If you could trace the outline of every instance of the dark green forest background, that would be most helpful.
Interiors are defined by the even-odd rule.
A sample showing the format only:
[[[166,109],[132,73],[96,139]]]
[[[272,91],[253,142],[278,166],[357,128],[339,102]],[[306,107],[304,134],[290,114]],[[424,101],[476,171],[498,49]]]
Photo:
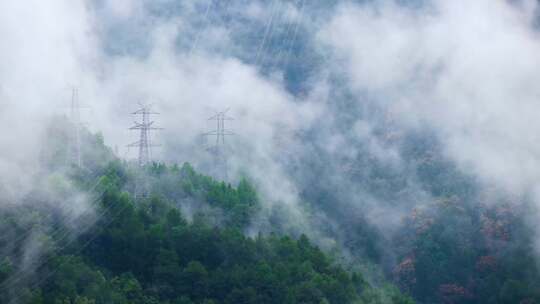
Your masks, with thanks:
[[[117,159],[100,136],[85,132],[84,169],[66,165],[66,121],[59,119],[50,125],[49,134],[57,148],[43,154],[44,179],[55,194],[55,200],[67,199],[69,204],[73,193],[84,193],[94,212],[83,212],[73,220],[37,189],[17,205],[4,205],[0,210],[0,227],[3,232],[0,242],[0,303],[325,303],[414,303],[413,299],[420,303],[538,303],[540,299],[540,273],[534,256],[532,232],[523,219],[532,210],[526,202],[517,207],[510,201],[490,205],[479,201],[474,180],[457,172],[452,164],[437,156],[434,142],[421,144],[420,136],[409,138],[415,143],[407,155],[419,164],[418,175],[430,188],[436,199],[423,209],[414,209],[402,218],[399,232],[389,238],[365,218],[359,217],[354,221],[341,213],[339,191],[332,192],[333,185],[321,185],[314,181],[303,194],[307,209],[322,211],[341,226],[341,245],[330,252],[323,251],[306,235],[288,231],[277,224],[272,232],[250,236],[245,235],[264,204],[248,177],[232,185],[199,173],[187,162],[181,165],[156,163],[141,170],[134,164]],[[386,197],[388,202],[399,201],[400,175],[391,176],[388,170],[378,170],[377,163],[371,162],[356,180],[361,186]],[[148,196],[136,196],[142,183],[146,189]],[[192,208],[190,215],[181,212],[188,202]],[[276,213],[276,222],[287,220]],[[357,265],[373,265],[372,271]],[[343,258],[344,252],[351,252],[353,257]],[[40,252],[32,257],[32,250]]]
[[[358,272],[349,271],[337,263],[333,257],[323,252],[304,235],[292,237],[278,230],[274,233],[249,237],[243,233],[262,204],[256,190],[246,178],[234,186],[198,173],[187,163],[180,166],[155,163],[141,170],[136,165],[118,160],[105,145],[101,136],[85,133],[84,168],[65,165],[67,135],[62,133],[68,122],[52,123],[49,135],[57,141],[54,151],[43,155],[43,166],[56,173],[44,176],[51,188],[58,190],[58,199],[72,191],[86,193],[94,211],[83,213],[75,219],[75,227],[53,204],[43,203],[40,193],[32,193],[22,204],[0,208],[0,227],[5,231],[0,241],[0,303],[255,303],[395,303],[412,303],[411,299],[403,294],[391,283],[373,286]],[[181,211],[180,203],[189,200],[200,207],[188,221]],[[27,252],[34,243],[42,252],[29,261]],[[136,197],[141,180],[145,181],[148,195]],[[74,188],[67,187],[66,183],[73,184]]]

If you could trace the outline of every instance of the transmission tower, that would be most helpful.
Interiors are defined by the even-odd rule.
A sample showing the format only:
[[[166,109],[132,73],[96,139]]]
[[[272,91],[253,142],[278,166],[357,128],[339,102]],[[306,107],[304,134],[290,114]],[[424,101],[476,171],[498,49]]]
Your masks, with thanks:
[[[133,130],[139,130],[140,134],[139,141],[138,141],[127,146],[130,147],[138,147],[138,163],[140,167],[143,167],[150,163],[151,151],[151,147],[156,147],[160,145],[151,144],[150,133],[151,130],[162,130],[162,128],[154,127],[154,121],[150,121],[150,115],[158,115],[159,113],[151,111],[151,105],[140,104],[141,108],[131,114],[136,115],[141,115],[141,122],[135,122],[135,125],[128,129]]]
[[[73,132],[70,139],[69,149],[69,153],[68,153],[71,163],[79,167],[82,167],[81,138],[81,128],[82,126],[80,110],[81,108],[88,108],[80,105],[79,100],[79,91],[77,87],[71,87],[70,119],[73,126]]]
[[[215,144],[207,149],[213,156],[214,160],[214,168],[215,168],[217,177],[223,179],[227,179],[227,161],[225,151],[225,140],[226,136],[234,135],[234,133],[230,131],[225,128],[225,121],[229,121],[234,120],[234,118],[228,117],[226,113],[230,110],[228,108],[227,110],[220,112],[213,116],[208,119],[210,121],[216,120],[216,128],[214,131],[208,132],[203,135],[208,136],[215,136]]]

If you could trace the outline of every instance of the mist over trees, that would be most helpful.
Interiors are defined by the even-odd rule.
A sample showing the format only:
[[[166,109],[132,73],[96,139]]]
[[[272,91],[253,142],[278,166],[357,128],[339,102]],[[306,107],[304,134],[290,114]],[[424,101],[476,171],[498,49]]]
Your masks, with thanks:
[[[540,140],[536,136],[540,73],[539,3],[535,0],[435,0],[319,1],[297,0],[147,0],[21,1],[9,0],[0,2],[0,118],[8,128],[0,138],[0,303],[540,303],[539,235],[540,201],[538,194]],[[128,130],[139,102],[149,103],[160,115],[154,118],[164,130],[151,134],[153,161],[142,169],[135,164],[137,150],[125,148],[139,136]],[[226,165],[217,169],[205,133],[216,127],[207,118],[227,108],[233,120],[227,123]],[[82,125],[74,125],[68,114],[71,88],[78,87]],[[82,166],[73,164],[74,131],[80,129]]]
[[[358,272],[348,273],[331,257],[323,252],[304,235],[293,238],[278,230],[273,234],[248,237],[242,232],[249,226],[260,203],[256,190],[245,178],[235,186],[198,173],[187,163],[181,166],[156,163],[142,170],[135,164],[119,160],[104,146],[101,137],[86,133],[84,159],[103,159],[94,163],[88,162],[84,168],[66,166],[64,161],[57,157],[66,143],[57,145],[55,153],[43,158],[43,164],[54,172],[63,171],[64,180],[58,182],[73,185],[72,191],[79,191],[91,196],[87,202],[92,212],[82,212],[74,226],[57,206],[39,203],[40,197],[30,195],[19,205],[2,208],[1,226],[5,232],[1,244],[3,258],[0,267],[0,299],[7,303],[361,303],[377,303],[388,298],[397,303],[413,303],[393,286],[374,287]],[[149,196],[135,198],[128,192],[141,175],[151,180]],[[181,212],[188,200],[193,206],[189,220]],[[53,127],[50,135],[55,139],[66,138]],[[29,246],[41,251],[28,261]]]

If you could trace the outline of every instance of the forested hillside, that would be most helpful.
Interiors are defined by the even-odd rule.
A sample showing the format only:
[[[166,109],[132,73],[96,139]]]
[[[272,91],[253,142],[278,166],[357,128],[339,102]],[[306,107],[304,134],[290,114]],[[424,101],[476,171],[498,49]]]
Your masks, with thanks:
[[[540,277],[531,245],[532,232],[522,220],[531,209],[512,208],[511,202],[482,203],[473,180],[452,171],[452,165],[433,155],[436,144],[409,152],[412,161],[422,161],[418,174],[433,195],[433,200],[400,218],[400,231],[390,238],[361,214],[351,219],[339,194],[329,190],[340,185],[314,183],[304,192],[306,212],[318,211],[342,219],[339,226],[325,232],[341,241],[329,252],[324,252],[308,237],[276,224],[287,219],[286,214],[274,214],[275,230],[250,237],[246,235],[259,216],[264,204],[255,187],[245,177],[234,186],[197,172],[189,163],[168,165],[157,162],[141,170],[136,164],[118,160],[104,144],[102,136],[84,132],[86,167],[78,168],[65,163],[66,121],[59,119],[49,126],[57,147],[42,156],[42,164],[48,173],[39,177],[47,190],[35,189],[19,203],[1,208],[0,224],[3,234],[0,244],[2,256],[0,272],[2,302],[11,303],[413,303],[409,295],[422,303],[535,303],[539,300]],[[385,177],[351,175],[351,180],[371,193],[380,193],[388,205],[399,199],[400,188],[407,184],[397,172],[386,171]],[[376,174],[377,164],[364,164],[365,168]],[[433,151],[428,160],[424,151]],[[387,260],[394,253],[394,261]]]
[[[483,186],[473,176],[465,174],[451,161],[442,155],[440,143],[430,134],[422,133],[401,135],[397,138],[389,136],[395,129],[379,130],[383,142],[399,145],[408,167],[387,166],[361,148],[353,160],[345,160],[346,171],[337,172],[323,160],[315,162],[311,157],[300,161],[298,166],[308,166],[318,172],[312,180],[303,175],[298,177],[299,183],[304,184],[303,193],[306,200],[320,210],[324,210],[328,222],[337,222],[335,226],[328,225],[330,233],[338,236],[343,248],[352,255],[350,264],[374,264],[381,268],[385,277],[395,283],[406,294],[410,295],[420,303],[540,303],[540,272],[535,251],[535,232],[530,223],[530,216],[538,211],[530,197],[508,195],[496,189],[486,192]],[[379,222],[372,220],[374,216],[384,219],[395,219]],[[336,173],[347,177],[335,180]],[[359,198],[365,202],[359,206],[355,200]],[[324,155],[321,148],[318,155]]]
[[[60,160],[63,152],[60,145],[52,157],[44,157],[47,167],[54,168],[56,173],[48,178],[49,186],[61,196],[73,191],[89,196],[91,212],[83,212],[78,216],[67,214],[38,194],[29,196],[19,205],[1,209],[0,226],[4,232],[0,245],[2,256],[0,271],[0,298],[2,303],[257,303],[413,303],[391,285],[372,286],[361,273],[348,271],[327,254],[323,252],[304,235],[294,239],[280,231],[267,235],[248,237],[243,233],[261,204],[256,189],[245,179],[234,186],[197,173],[189,164],[169,166],[157,163],[141,171],[134,165],[116,159],[102,143],[101,138],[86,133],[85,138],[90,147],[84,151],[88,159],[99,156],[104,160],[91,163],[84,169],[66,167]],[[135,184],[141,179],[146,180],[149,192],[144,196],[135,196]],[[181,211],[187,204],[193,209],[188,219]],[[60,207],[74,203],[72,198]],[[54,133],[57,139],[62,139],[61,133]],[[50,132],[57,132],[58,128],[52,127]]]

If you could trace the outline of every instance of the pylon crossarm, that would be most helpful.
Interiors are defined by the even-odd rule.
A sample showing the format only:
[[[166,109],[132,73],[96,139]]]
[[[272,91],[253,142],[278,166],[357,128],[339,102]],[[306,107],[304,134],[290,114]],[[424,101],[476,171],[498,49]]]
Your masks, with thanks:
[[[152,115],[157,115],[162,114],[157,112],[152,112],[147,109],[143,109],[145,108],[141,109],[131,113],[133,115],[147,114]]]

